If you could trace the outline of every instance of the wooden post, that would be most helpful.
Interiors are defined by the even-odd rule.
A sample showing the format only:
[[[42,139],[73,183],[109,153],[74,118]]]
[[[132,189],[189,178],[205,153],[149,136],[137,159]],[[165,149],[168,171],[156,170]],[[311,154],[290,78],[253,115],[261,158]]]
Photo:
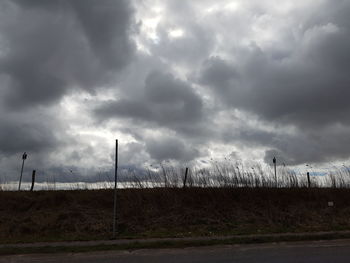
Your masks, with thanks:
[[[35,180],[36,170],[33,170],[32,173],[32,182],[31,186],[30,191],[33,191]]]
[[[186,186],[187,179],[188,173],[188,167],[186,167],[184,180],[183,183],[183,188],[187,187]]]
[[[27,158],[27,154],[25,151],[22,156],[22,164],[20,176],[19,183],[18,191],[20,191],[22,178],[24,166],[24,163]]]
[[[309,172],[307,172],[308,188],[312,187],[311,186],[311,184]]]
[[[276,157],[274,157],[273,160],[274,168],[275,182],[275,187],[277,188],[278,185],[277,180],[276,164]]]
[[[113,236],[114,240],[116,238],[117,224],[117,188],[117,182],[118,158],[118,140],[116,140],[115,159],[115,176],[114,193],[114,201],[113,218]]]

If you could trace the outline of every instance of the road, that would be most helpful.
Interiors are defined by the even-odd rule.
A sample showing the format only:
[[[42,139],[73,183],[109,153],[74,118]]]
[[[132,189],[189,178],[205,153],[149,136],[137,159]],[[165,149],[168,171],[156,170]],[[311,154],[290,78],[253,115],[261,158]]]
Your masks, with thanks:
[[[291,263],[333,263],[350,262],[350,240],[338,240],[336,241],[320,241],[252,245],[237,245],[178,249],[159,249],[128,251],[93,252],[87,253],[65,254],[37,255],[25,255],[5,256],[0,258],[0,263],[25,263],[44,262],[57,263],[61,262],[68,263],[76,263],[80,262],[89,263],[97,263],[101,262],[106,263],[140,263],[147,262],[158,263],[163,262],[170,263],[174,262],[185,263],[194,263],[198,262],[209,263],[209,262],[222,263],[234,262],[237,263],[252,263],[256,262],[263,263],[274,263],[278,262]]]

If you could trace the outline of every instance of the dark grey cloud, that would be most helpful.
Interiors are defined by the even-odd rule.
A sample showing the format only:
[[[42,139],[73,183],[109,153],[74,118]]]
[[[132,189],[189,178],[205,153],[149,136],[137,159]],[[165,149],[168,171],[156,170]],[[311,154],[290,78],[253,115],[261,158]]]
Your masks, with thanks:
[[[130,40],[132,13],[130,2],[122,0],[104,0],[103,2],[96,0],[79,0],[70,2],[89,42],[89,46],[95,55],[99,60],[99,62],[104,69],[121,69],[127,64],[128,64],[133,51],[133,45]]]
[[[266,151],[266,161],[276,154],[291,164],[296,164],[308,162],[325,162],[329,160],[344,159],[350,157],[350,151],[344,147],[348,142],[348,137],[350,106],[347,99],[350,95],[350,78],[348,73],[350,69],[350,24],[346,18],[350,12],[350,4],[344,1],[338,6],[328,2],[317,7],[319,12],[307,17],[301,17],[301,28],[295,28],[297,37],[293,47],[277,56],[280,47],[264,48],[254,43],[233,50],[232,57],[228,58],[221,56],[211,56],[204,62],[197,76],[198,83],[207,87],[209,92],[222,104],[222,109],[237,109],[256,116],[267,125],[274,127],[275,131],[267,132],[261,132],[258,127],[251,127],[247,130],[238,132],[231,140],[271,148]],[[293,135],[278,130],[287,127],[294,129]]]
[[[265,152],[265,161],[270,162],[273,156],[278,156],[285,163],[291,165],[306,163],[325,163],[339,160],[343,160],[349,157],[349,150],[344,146],[350,144],[350,139],[348,135],[350,128],[338,127],[335,130],[334,128],[320,132],[314,132],[310,134],[305,134],[301,133],[294,135],[276,135],[272,141],[268,142],[260,141],[271,149]]]
[[[140,167],[144,167],[143,166],[146,162],[150,160],[149,156],[145,149],[145,145],[143,143],[135,142],[131,142],[126,144],[120,149],[120,163],[126,165],[132,165]]]
[[[23,112],[9,112],[1,107],[0,108],[0,171],[1,169],[0,180],[4,182],[14,181],[18,180],[21,162],[22,153],[26,151],[28,155],[24,175],[29,177],[33,169],[45,169],[56,160],[51,159],[51,154],[62,150],[64,145],[68,142],[68,137],[64,128],[67,126],[59,120],[52,118],[50,111],[42,112],[39,110],[34,110]]]
[[[200,84],[207,86],[211,88],[214,95],[218,96],[222,99],[227,103],[231,103],[232,98],[240,102],[240,98],[238,98],[240,91],[241,84],[239,81],[240,76],[235,68],[222,58],[215,56],[217,57],[211,57],[203,63],[200,74],[199,79]]]
[[[284,163],[288,165],[296,165],[306,163],[325,163],[339,160],[343,160],[349,157],[349,152],[348,148],[344,146],[350,143],[350,139],[348,135],[350,130],[350,126],[339,125],[329,126],[326,128],[311,130],[307,129],[302,131],[298,129],[290,131],[287,129],[282,130],[276,129],[265,130],[259,126],[242,125],[236,128],[222,127],[219,136],[223,141],[229,144],[234,144],[243,148],[254,149],[262,149],[266,151],[262,157],[266,163],[270,163],[274,155],[280,160],[280,164]]]
[[[205,61],[199,75],[199,81],[210,88],[215,96],[219,96],[228,106],[248,111],[258,115],[265,120],[287,124],[292,124],[305,128],[339,123],[349,123],[348,115],[350,110],[347,98],[350,94],[348,87],[350,83],[350,78],[348,73],[350,66],[350,27],[346,24],[332,24],[332,20],[326,19],[321,23],[304,30],[303,36],[295,50],[283,59],[277,59],[271,56],[270,50],[264,50],[255,44],[237,51],[238,61],[234,62],[218,57],[212,57]],[[350,12],[350,4],[344,7]]]
[[[133,99],[129,98],[123,98],[118,100],[105,102],[101,104],[95,109],[94,114],[100,121],[121,120],[128,121],[123,125],[129,128],[123,130],[137,139],[140,143],[129,144],[127,147],[133,149],[138,146],[138,149],[132,153],[136,160],[152,160],[160,161],[164,160],[191,161],[199,156],[193,137],[201,135],[203,122],[205,120],[204,111],[204,107],[202,99],[190,85],[190,84],[174,77],[172,74],[159,71],[152,71],[146,78],[144,82],[144,87],[138,97]],[[158,136],[157,139],[149,136],[147,131],[151,129],[164,133],[175,134],[172,136]],[[138,156],[141,151],[141,145],[145,150],[142,156]],[[127,157],[131,154],[127,152]]]
[[[349,2],[314,1],[273,7],[271,1],[240,1],[236,7],[231,1],[171,1],[81,0],[27,0],[9,0],[0,2],[0,119],[2,123],[0,131],[0,167],[4,167],[10,157],[26,150],[38,155],[32,166],[57,167],[60,162],[75,167],[113,162],[113,153],[109,147],[109,139],[103,137],[115,132],[126,139],[121,141],[121,161],[131,166],[169,159],[181,162],[242,150],[241,158],[265,151],[265,161],[270,163],[273,156],[290,165],[350,158],[350,150],[343,146],[349,144],[350,118],[349,94],[350,44]],[[183,35],[172,36],[172,30],[180,30]],[[77,91],[84,91],[84,99],[76,96]],[[17,167],[17,158],[12,167]]]
[[[33,153],[37,153],[51,150],[59,145],[59,141],[55,134],[54,129],[58,125],[55,125],[51,122],[47,120],[44,122],[40,121],[26,120],[7,119],[7,118],[0,117],[0,122],[1,126],[0,133],[0,154],[9,155],[14,154],[25,151]]]
[[[193,160],[197,158],[201,155],[198,149],[195,148],[181,140],[180,138],[168,136],[165,136],[160,138],[154,139],[156,138],[150,138],[146,140],[146,150],[150,155],[151,158],[158,161],[173,160],[183,162],[188,162]]]
[[[19,108],[41,104],[49,104],[58,100],[71,89],[78,87],[92,92],[100,86],[107,85],[111,79],[116,73],[127,65],[133,54],[134,47],[130,37],[132,26],[132,7],[128,1],[99,1],[93,0],[79,1],[54,0],[56,1],[5,1],[1,3],[2,9],[0,17],[0,37],[5,44],[0,61],[0,74],[8,80],[1,85],[7,106]]]
[[[29,169],[37,169],[40,174],[50,174],[50,167],[62,165],[62,170],[67,166],[88,167],[83,163],[96,154],[96,148],[91,147],[91,142],[73,132],[71,126],[80,125],[80,119],[74,119],[72,124],[67,107],[71,107],[64,100],[79,90],[93,95],[102,88],[109,87],[134,58],[135,46],[132,37],[135,29],[133,7],[129,1],[120,0],[112,1],[108,0],[102,1],[89,0],[85,1],[72,1],[64,0],[42,1],[5,0],[0,2],[0,160],[1,176],[7,174],[9,180],[17,180],[18,167],[21,154],[25,151],[29,153],[25,174],[29,176]]]
[[[178,79],[169,73],[164,73],[156,71],[149,74],[145,81],[143,94],[139,99],[135,100],[128,98],[113,101],[109,101],[99,106],[95,110],[95,115],[101,120],[106,120],[116,118],[128,118],[156,124],[160,127],[166,127],[180,131],[191,125],[201,122],[203,118],[203,103],[200,96],[193,90],[189,84]]]

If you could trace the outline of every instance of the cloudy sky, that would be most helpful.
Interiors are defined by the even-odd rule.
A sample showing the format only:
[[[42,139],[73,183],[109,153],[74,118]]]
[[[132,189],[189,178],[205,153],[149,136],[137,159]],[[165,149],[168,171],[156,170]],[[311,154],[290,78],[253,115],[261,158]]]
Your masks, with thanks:
[[[174,0],[2,0],[0,6],[0,174],[17,177],[23,151],[28,153],[27,167],[50,173],[62,174],[71,171],[85,175],[112,168],[115,139],[119,139],[120,164],[124,166],[143,167],[169,160],[182,165],[198,165],[209,160],[229,157],[242,161],[270,162],[273,156],[291,166],[313,163],[346,162],[350,156],[350,1],[312,0],[289,1],[271,0],[239,0],[235,1],[201,0],[182,1]]]

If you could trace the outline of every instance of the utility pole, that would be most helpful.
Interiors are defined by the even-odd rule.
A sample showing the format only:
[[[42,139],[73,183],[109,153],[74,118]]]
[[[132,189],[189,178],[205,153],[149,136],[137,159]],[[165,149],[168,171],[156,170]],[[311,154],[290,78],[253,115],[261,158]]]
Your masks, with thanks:
[[[115,157],[115,176],[114,193],[114,202],[113,219],[113,238],[116,239],[116,233],[117,227],[116,223],[117,219],[116,217],[117,211],[117,181],[118,159],[118,140],[116,140]]]
[[[20,176],[18,191],[20,191],[22,178],[24,166],[24,163],[27,158],[27,154],[25,151],[22,156],[22,164]]]
[[[277,179],[276,164],[276,157],[274,157],[273,160],[274,168],[275,182],[275,186],[277,187],[278,186],[277,183]]]

